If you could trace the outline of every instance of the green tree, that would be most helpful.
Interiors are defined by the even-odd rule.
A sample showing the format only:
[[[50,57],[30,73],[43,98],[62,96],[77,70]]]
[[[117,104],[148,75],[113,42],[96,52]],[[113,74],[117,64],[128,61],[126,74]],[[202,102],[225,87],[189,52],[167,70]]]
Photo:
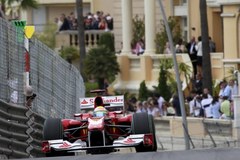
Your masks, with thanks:
[[[202,50],[203,54],[202,59],[202,66],[203,84],[203,88],[208,88],[211,94],[212,94],[212,76],[211,69],[212,71],[210,55],[209,40],[208,26],[207,13],[207,9],[206,0],[200,0],[200,10],[201,28],[202,46]]]
[[[37,0],[0,0],[1,4],[1,10],[5,15],[6,9],[6,5],[10,6],[14,3],[16,2],[20,3],[20,7],[23,9],[32,8],[37,8],[38,6]]]
[[[85,82],[86,92],[85,91],[85,96],[88,97],[92,96],[92,93],[89,92],[92,90],[99,89],[98,84],[94,82]]]
[[[165,49],[166,42],[168,42],[168,38],[166,30],[166,28],[163,21],[161,21],[162,31],[156,34],[155,42],[156,44],[156,53],[158,54],[162,54],[164,51],[164,47]],[[179,38],[181,38],[181,29],[179,24],[179,20],[178,22],[177,18],[171,17],[169,17],[168,22],[170,29],[172,32],[173,40],[175,43],[178,42]]]
[[[35,35],[37,38],[38,39],[49,47],[49,48],[54,49],[55,49],[56,45],[56,34],[55,34],[57,27],[55,24],[48,24],[50,25],[46,25],[44,28],[44,31],[42,33],[36,34]]]
[[[133,38],[131,44],[132,42],[132,45],[137,43],[138,41],[144,37],[145,33],[145,27],[144,18],[139,18],[139,17],[137,14],[132,21],[132,25],[133,23],[132,28]]]
[[[71,64],[73,60],[77,60],[75,59],[79,58],[78,49],[76,47],[70,46],[66,46],[68,47],[64,47],[61,51],[60,56]]]
[[[167,101],[169,101],[172,95],[172,90],[174,89],[170,86],[170,82],[174,81],[172,76],[173,74],[168,70],[171,69],[173,67],[173,63],[172,59],[168,58],[163,58],[165,59],[160,59],[160,69],[158,81],[158,87],[154,86],[155,90],[154,92],[161,95]]]
[[[102,34],[99,39],[98,44],[98,45],[102,45],[109,49],[110,51],[114,53],[115,52],[114,39],[114,35],[110,32],[106,32]]]
[[[142,101],[147,100],[147,99],[149,95],[148,96],[148,91],[145,81],[142,81],[140,84],[139,92],[138,99],[138,100]]]
[[[114,54],[107,48],[103,46],[98,46],[98,47],[90,49],[84,61],[84,68],[85,74],[90,76],[91,74],[97,80],[99,87],[100,88],[104,88],[104,80],[106,79],[110,81],[114,77],[120,72],[119,65],[117,62],[117,58],[115,54]]]

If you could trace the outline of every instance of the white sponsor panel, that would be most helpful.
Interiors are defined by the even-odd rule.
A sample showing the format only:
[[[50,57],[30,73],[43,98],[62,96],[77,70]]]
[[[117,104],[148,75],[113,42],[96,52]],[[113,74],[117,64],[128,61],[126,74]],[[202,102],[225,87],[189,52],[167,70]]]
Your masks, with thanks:
[[[117,106],[123,106],[124,104],[124,96],[122,95],[118,96],[104,96],[102,97],[104,105],[105,104],[110,104],[108,105],[112,107]],[[80,109],[87,109],[94,108],[94,103],[95,97],[89,97],[87,98],[80,98]]]

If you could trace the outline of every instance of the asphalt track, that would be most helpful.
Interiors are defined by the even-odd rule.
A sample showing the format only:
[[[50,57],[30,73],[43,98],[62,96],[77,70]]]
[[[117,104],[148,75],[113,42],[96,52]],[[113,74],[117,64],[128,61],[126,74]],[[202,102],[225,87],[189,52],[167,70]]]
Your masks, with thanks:
[[[240,148],[233,148],[223,149],[225,148],[219,149],[210,149],[179,151],[161,151],[155,152],[135,153],[116,153],[112,154],[94,155],[82,155],[78,156],[60,157],[50,157],[46,158],[42,157],[40,158],[36,158],[20,159],[23,160],[74,160],[240,160]]]

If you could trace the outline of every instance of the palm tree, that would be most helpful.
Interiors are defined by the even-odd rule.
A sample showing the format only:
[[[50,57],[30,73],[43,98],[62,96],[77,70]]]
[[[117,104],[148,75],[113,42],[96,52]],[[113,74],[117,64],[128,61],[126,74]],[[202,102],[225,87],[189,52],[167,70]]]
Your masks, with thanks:
[[[203,84],[203,88],[208,88],[211,94],[212,92],[212,81],[211,64],[210,56],[209,41],[208,25],[207,16],[207,9],[206,0],[200,0],[200,12],[201,24],[201,28],[202,46],[202,50],[203,54],[202,59],[202,66]]]
[[[103,89],[104,87],[104,81],[105,79],[110,80],[114,77],[120,72],[119,65],[117,62],[117,58],[115,54],[113,53],[107,48],[103,46],[98,46],[98,47],[90,49],[84,61],[84,68],[85,74],[90,76],[93,75],[93,76],[97,81],[100,89]]]
[[[27,9],[28,7],[33,8],[37,8],[38,6],[37,0],[0,0],[1,5],[1,9],[0,9],[3,13],[4,15],[6,11],[6,5],[10,6],[15,2],[16,2],[20,3],[20,7],[23,9]]]
[[[182,62],[180,63],[179,64],[179,74],[184,76],[184,78],[186,82],[188,91],[190,91],[190,87],[189,86],[190,80],[192,73],[191,67],[187,64],[183,62]]]
[[[69,47],[64,47],[61,51],[60,56],[71,64],[73,63],[71,62],[79,58],[78,50],[77,48],[72,46],[67,46]]]

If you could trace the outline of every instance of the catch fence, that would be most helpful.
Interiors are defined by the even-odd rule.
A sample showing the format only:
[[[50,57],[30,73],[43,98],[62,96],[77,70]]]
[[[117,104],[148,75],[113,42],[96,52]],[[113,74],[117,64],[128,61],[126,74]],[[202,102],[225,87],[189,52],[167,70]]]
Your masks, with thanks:
[[[30,68],[29,83],[32,87],[34,92],[37,96],[33,102],[32,107],[33,111],[45,117],[71,118],[74,113],[78,111],[79,105],[79,98],[85,96],[85,88],[83,80],[78,69],[64,60],[55,52],[38,40],[34,38],[29,40]],[[24,85],[26,80],[24,80],[24,74],[26,70],[25,66],[26,62],[26,51],[24,45],[24,38],[20,38],[24,33],[20,30],[19,30],[8,21],[0,18],[0,99],[2,100],[20,105],[25,105]]]

